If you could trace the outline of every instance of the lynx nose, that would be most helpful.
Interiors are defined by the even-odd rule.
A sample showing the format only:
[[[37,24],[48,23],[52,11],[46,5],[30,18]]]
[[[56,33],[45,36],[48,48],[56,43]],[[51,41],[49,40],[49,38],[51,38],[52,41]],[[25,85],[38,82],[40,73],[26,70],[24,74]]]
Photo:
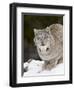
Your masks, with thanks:
[[[45,45],[42,41],[41,44],[43,47]]]

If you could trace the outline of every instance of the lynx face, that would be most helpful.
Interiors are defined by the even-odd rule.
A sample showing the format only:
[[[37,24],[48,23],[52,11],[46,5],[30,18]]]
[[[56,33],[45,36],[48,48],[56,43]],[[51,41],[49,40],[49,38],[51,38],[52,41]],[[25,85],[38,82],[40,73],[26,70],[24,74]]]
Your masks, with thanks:
[[[36,30],[35,28],[34,32],[35,36],[34,40],[35,44],[37,47],[37,48],[39,51],[40,52],[43,54],[45,54],[50,51],[50,36],[48,31],[42,30]]]

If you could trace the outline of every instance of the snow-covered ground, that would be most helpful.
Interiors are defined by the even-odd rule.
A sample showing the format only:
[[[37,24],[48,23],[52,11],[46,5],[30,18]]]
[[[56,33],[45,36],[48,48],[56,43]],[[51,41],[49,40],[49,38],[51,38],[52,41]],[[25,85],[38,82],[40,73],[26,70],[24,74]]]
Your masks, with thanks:
[[[39,76],[52,75],[63,75],[64,73],[64,64],[62,63],[63,64],[58,64],[56,67],[51,70],[43,70],[42,72],[42,66],[44,62],[45,61],[33,60],[29,63],[28,62],[24,63],[24,68],[28,67],[28,71],[23,73],[25,74],[22,76]]]

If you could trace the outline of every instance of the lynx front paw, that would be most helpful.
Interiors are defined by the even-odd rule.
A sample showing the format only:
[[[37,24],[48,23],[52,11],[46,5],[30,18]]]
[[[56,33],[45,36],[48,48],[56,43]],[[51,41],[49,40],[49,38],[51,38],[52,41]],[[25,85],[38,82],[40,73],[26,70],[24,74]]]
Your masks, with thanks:
[[[45,61],[45,62],[42,67],[42,70],[50,70],[54,68],[55,66],[56,68],[56,63],[57,65],[56,61],[51,63],[50,61]]]

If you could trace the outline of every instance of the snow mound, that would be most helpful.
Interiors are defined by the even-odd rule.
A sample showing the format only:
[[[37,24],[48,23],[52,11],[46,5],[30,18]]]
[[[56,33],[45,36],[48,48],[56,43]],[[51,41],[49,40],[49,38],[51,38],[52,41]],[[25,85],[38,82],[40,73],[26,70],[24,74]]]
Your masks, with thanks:
[[[60,75],[64,74],[64,64],[62,63],[63,64],[58,64],[56,67],[51,70],[46,70],[42,71],[42,66],[44,62],[45,61],[41,61],[32,59],[30,63],[26,62],[25,64],[24,62],[24,69],[27,68],[28,68],[27,72],[26,73],[25,71],[23,76],[36,76],[49,75]]]

